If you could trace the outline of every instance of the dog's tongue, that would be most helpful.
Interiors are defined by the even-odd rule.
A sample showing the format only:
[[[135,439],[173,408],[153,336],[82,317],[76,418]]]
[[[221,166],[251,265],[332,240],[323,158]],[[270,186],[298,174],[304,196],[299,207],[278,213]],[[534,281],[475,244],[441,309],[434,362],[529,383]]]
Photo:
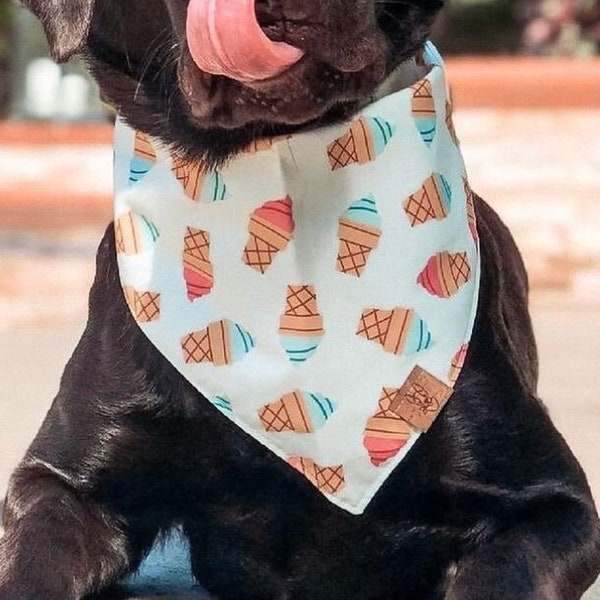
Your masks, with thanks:
[[[255,13],[254,0],[189,0],[186,31],[189,50],[194,61],[201,70],[208,73],[225,76],[241,81],[257,81],[277,75],[298,61],[304,54],[301,50],[283,42],[274,42],[267,37],[258,23]]]

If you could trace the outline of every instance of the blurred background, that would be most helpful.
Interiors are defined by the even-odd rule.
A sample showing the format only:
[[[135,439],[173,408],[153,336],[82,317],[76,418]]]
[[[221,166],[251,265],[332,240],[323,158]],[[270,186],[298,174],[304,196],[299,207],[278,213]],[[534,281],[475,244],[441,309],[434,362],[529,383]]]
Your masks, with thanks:
[[[455,122],[473,187],[497,210],[514,233],[529,269],[532,292],[531,304],[541,358],[540,391],[556,423],[587,472],[597,503],[600,497],[600,154],[600,0],[450,0],[436,27],[434,39],[447,59],[448,73],[455,104]],[[78,60],[59,66],[50,61],[40,27],[32,17],[11,0],[0,0],[0,496],[4,495],[8,476],[33,436],[56,391],[62,368],[82,330],[86,315],[87,290],[93,277],[95,248],[111,216],[111,110],[99,101],[96,87]]]

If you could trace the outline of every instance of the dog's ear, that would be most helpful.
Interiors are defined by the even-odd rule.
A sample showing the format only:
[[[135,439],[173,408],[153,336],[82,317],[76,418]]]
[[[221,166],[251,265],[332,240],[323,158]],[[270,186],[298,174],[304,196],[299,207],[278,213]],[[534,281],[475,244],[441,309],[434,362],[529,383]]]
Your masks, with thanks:
[[[94,0],[21,0],[23,4],[33,12],[40,20],[44,28],[52,56],[56,61],[64,61],[80,50],[86,38],[92,17]]]

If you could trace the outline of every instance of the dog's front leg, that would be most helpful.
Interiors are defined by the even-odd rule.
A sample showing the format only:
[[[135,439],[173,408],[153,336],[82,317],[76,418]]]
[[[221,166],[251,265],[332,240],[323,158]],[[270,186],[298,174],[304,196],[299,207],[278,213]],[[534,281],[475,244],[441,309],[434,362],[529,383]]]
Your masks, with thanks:
[[[77,600],[89,592],[101,588],[129,569],[132,561],[132,549],[116,519],[105,512],[97,505],[82,497],[58,474],[41,465],[23,463],[12,477],[4,515],[5,533],[0,542],[0,600]]]
[[[444,600],[577,600],[592,583],[597,569],[595,562],[600,546],[600,536],[595,522],[591,517],[593,510],[582,501],[563,499],[554,503],[532,507],[522,521],[480,546],[458,564],[454,576]]]
[[[161,515],[167,512],[169,483],[174,481],[173,469],[164,466],[168,453],[160,450],[164,431],[181,431],[171,424],[151,426],[156,420],[146,416],[146,403],[159,402],[145,375],[144,351],[135,344],[141,336],[124,302],[117,274],[113,231],[110,227],[99,249],[97,274],[90,296],[90,314],[86,330],[63,375],[59,392],[37,436],[10,482],[4,517],[5,533],[0,542],[0,600],[78,600],[89,593],[101,590],[132,569],[151,545],[159,529],[170,524]]]

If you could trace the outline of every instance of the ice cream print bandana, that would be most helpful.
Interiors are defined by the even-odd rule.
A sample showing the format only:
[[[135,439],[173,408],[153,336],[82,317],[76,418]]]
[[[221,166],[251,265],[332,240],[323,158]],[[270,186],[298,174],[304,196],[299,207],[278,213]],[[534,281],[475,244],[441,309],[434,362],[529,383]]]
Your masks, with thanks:
[[[368,104],[349,122],[284,137],[257,141],[219,170],[208,171],[201,162],[184,161],[159,143],[118,123],[115,152],[115,231],[120,275],[128,307],[149,340],[218,410],[308,479],[330,501],[353,514],[361,514],[381,485],[442,410],[464,363],[475,315],[479,276],[478,241],[472,197],[451,122],[443,71],[434,49],[427,47],[425,77]]]

